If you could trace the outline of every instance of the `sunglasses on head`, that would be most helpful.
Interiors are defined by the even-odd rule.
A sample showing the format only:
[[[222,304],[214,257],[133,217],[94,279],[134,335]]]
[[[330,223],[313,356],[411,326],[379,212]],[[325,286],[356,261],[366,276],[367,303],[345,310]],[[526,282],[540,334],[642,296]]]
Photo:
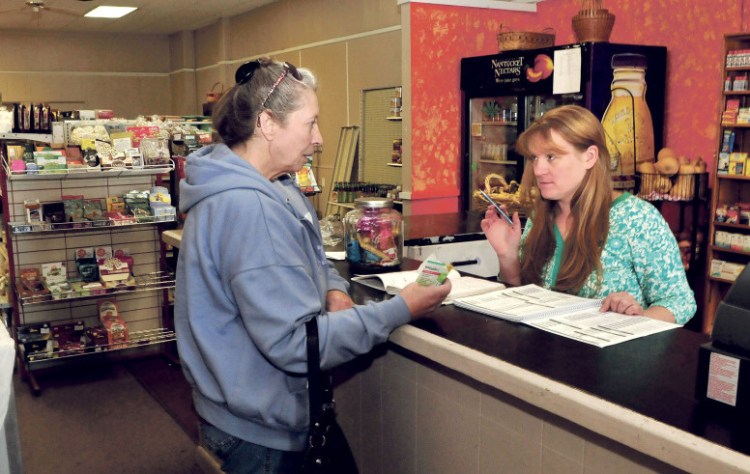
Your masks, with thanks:
[[[284,62],[283,65],[283,70],[270,89],[261,105],[261,109],[265,109],[268,101],[276,89],[286,76],[290,74],[295,80],[302,81],[302,76],[294,65]],[[252,77],[256,70],[260,68],[262,64],[259,60],[254,61],[243,64],[236,72],[235,79],[238,85],[246,84]]]

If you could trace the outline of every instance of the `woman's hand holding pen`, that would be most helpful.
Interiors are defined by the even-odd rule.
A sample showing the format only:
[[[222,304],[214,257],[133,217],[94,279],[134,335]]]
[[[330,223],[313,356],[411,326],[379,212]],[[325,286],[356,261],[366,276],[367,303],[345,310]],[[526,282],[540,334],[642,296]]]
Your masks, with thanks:
[[[511,225],[495,210],[494,206],[490,205],[485,213],[485,217],[481,222],[481,227],[491,246],[498,256],[499,270],[499,278],[504,282],[513,285],[519,285],[521,282],[519,253],[522,231],[520,220],[517,211],[512,214]]]
[[[509,225],[503,217],[499,216],[494,207],[489,205],[484,218],[481,222],[481,228],[490,244],[498,255],[500,259],[517,258],[522,234],[520,219],[517,212],[513,213],[512,218],[512,225]]]

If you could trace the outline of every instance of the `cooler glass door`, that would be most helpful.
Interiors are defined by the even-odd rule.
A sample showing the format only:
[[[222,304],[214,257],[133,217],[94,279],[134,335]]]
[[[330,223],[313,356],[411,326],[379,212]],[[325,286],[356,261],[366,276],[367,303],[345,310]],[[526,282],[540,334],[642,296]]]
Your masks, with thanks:
[[[523,98],[524,102],[523,106],[522,123],[521,131],[525,130],[537,119],[541,117],[548,111],[554,108],[565,105],[576,105],[585,106],[584,96],[579,93],[574,94],[546,95],[530,95]]]
[[[517,96],[504,96],[502,97],[478,97],[469,100],[469,120],[470,124],[469,149],[470,190],[471,194],[469,210],[485,210],[487,205],[474,196],[479,188],[490,193],[500,191],[513,180],[520,181],[520,173],[519,162],[512,151],[518,134],[519,105]]]

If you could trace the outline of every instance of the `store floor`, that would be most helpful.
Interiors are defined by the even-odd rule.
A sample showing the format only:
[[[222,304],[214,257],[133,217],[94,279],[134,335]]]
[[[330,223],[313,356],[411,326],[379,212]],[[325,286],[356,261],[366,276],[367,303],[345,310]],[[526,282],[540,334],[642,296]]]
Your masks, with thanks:
[[[188,474],[201,472],[194,460],[197,431],[196,419],[191,409],[189,389],[178,367],[170,364],[166,358],[157,356],[125,362],[66,366],[35,373],[42,389],[41,396],[33,396],[27,384],[20,380],[18,372],[13,377],[24,470],[25,474],[133,473]]]

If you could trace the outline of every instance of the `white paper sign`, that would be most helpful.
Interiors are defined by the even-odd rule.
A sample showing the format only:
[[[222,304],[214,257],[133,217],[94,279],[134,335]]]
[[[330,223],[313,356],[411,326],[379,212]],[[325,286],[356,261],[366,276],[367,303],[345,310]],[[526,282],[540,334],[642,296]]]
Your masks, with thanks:
[[[580,92],[581,78],[581,68],[582,60],[580,47],[575,48],[565,49],[554,51],[553,94],[561,94],[576,93]]]
[[[736,406],[737,393],[740,365],[740,359],[713,352],[710,355],[708,375],[707,393],[706,394],[707,398],[732,406]]]

